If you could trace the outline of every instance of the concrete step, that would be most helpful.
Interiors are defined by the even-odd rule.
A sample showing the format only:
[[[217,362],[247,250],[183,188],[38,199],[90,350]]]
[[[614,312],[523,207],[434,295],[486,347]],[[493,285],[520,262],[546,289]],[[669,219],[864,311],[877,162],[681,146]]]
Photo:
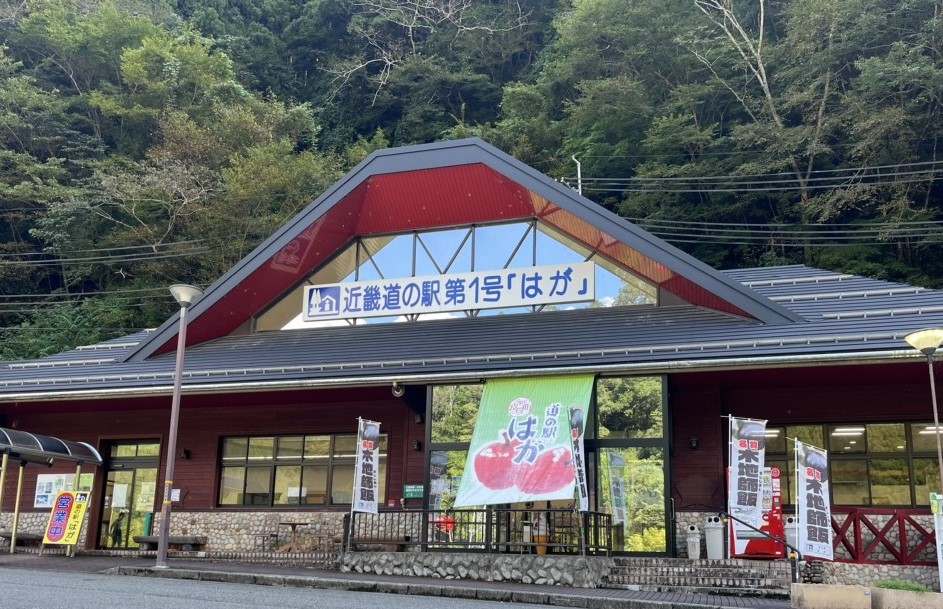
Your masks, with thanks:
[[[790,568],[788,561],[779,560],[775,561],[746,560],[742,559],[720,559],[716,560],[656,557],[612,557],[615,565],[661,565],[707,567],[738,567],[762,570],[784,571],[788,572]]]
[[[608,583],[628,584],[659,585],[698,586],[727,587],[781,588],[782,584],[777,580],[758,577],[722,577],[634,574],[629,576],[610,575],[607,579]]]
[[[749,576],[758,575],[768,577],[775,577],[780,574],[767,571],[736,567],[704,567],[680,566],[618,566],[611,569],[611,573],[629,574],[641,572],[656,574],[705,574],[738,576],[736,575]]]
[[[700,560],[657,558],[638,558],[618,557],[603,583],[603,587],[651,591],[777,598],[788,598],[791,579],[791,567],[787,562],[746,561],[741,559],[721,560]]]
[[[724,596],[749,597],[755,597],[775,599],[790,599],[790,593],[788,589],[750,588],[737,588],[702,586],[661,586],[626,584],[615,584],[606,586],[606,588],[653,592],[671,592],[685,594],[700,594]]]

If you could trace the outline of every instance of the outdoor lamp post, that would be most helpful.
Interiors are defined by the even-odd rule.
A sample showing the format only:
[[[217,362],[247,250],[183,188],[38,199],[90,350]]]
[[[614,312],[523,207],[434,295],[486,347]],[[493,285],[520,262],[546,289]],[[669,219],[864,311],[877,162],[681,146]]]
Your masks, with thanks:
[[[929,372],[932,404],[934,419],[938,464],[941,483],[941,492],[943,492],[943,448],[941,448],[941,432],[939,420],[933,365],[933,355],[943,342],[943,329],[928,329],[906,335],[904,339],[913,347],[926,356]]]
[[[156,564],[154,568],[167,568],[167,554],[169,537],[171,510],[171,497],[175,467],[177,436],[181,395],[181,381],[183,368],[187,326],[186,317],[188,309],[193,302],[202,295],[202,291],[194,286],[177,284],[169,287],[172,296],[180,306],[179,327],[178,331],[170,427],[166,454],[167,458],[164,487],[164,495],[161,510],[161,516]]]

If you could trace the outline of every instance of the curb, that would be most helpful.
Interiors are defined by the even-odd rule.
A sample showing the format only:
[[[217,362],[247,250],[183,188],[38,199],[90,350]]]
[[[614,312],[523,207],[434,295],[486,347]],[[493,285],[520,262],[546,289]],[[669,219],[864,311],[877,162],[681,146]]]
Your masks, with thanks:
[[[357,580],[350,579],[225,572],[221,571],[125,566],[119,566],[107,571],[118,575],[258,585],[409,595],[490,601],[524,603],[585,609],[723,609],[726,605],[722,602],[707,604],[697,604],[635,599],[592,596],[555,590],[546,592],[474,587],[451,583],[440,585],[421,583]]]

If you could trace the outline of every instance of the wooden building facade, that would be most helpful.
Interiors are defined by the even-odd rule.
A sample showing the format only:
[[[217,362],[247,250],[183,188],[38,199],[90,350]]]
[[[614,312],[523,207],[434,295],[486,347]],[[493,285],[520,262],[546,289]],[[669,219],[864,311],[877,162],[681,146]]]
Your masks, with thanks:
[[[592,373],[597,379],[587,446],[594,510],[612,511],[610,477],[617,461],[633,491],[620,551],[682,555],[677,530],[725,507],[726,415],[766,419],[774,432],[768,460],[787,467],[791,457],[785,439],[798,436],[832,451],[836,544],[840,559],[860,562],[933,563],[933,539],[917,530],[928,522],[927,491],[939,491],[935,455],[927,443],[932,416],[925,359],[902,340],[908,332],[943,325],[943,294],[930,290],[798,266],[718,272],[482,142],[474,139],[382,151],[371,156],[209,288],[190,313],[177,455],[166,454],[177,325],[175,317],[159,328],[39,360],[0,364],[0,425],[90,443],[107,459],[96,477],[87,547],[115,547],[114,523],[123,511],[120,548],[153,525],[168,457],[176,458],[174,531],[212,531],[216,549],[240,549],[264,532],[269,514],[332,518],[349,510],[353,436],[358,416],[382,423],[382,498],[388,509],[442,507],[459,476],[479,388],[490,379]],[[597,289],[592,303],[511,307],[492,311],[474,306],[445,314],[399,313],[393,305],[381,322],[304,319],[309,286],[468,274],[493,269],[522,280],[543,265],[593,264]],[[59,466],[28,475],[23,494],[32,499],[40,475],[68,472]],[[852,531],[877,522],[876,544]],[[5,489],[1,519],[13,510],[12,488]],[[22,508],[38,522],[49,512],[28,505]],[[858,436],[832,436],[837,428],[861,429]],[[890,541],[887,522],[900,533]]]

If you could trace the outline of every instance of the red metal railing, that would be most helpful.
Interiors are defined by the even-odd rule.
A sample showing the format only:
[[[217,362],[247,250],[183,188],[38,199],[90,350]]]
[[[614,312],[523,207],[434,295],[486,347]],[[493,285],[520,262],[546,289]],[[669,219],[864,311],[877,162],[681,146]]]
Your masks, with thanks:
[[[832,507],[832,523],[834,534],[835,561],[872,564],[935,565],[935,536],[932,525],[926,525],[916,521],[915,516],[929,517],[929,510],[907,509],[887,509]]]

